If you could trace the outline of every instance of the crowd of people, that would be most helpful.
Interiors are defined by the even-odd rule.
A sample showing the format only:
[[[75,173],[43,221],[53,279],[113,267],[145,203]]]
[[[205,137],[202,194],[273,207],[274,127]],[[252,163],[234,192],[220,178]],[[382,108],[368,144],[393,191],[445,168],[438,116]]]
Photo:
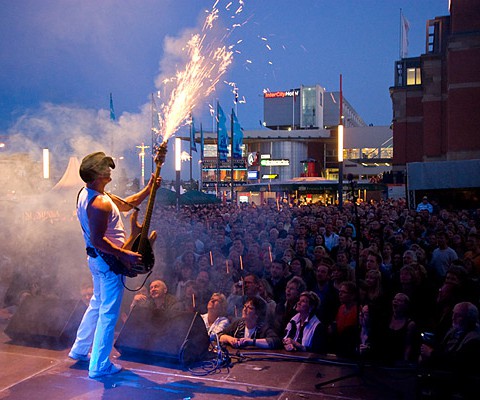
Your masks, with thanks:
[[[349,357],[360,356],[392,365],[419,363],[428,364],[437,357],[425,349],[429,346],[433,353],[461,350],[464,335],[475,336],[466,358],[459,362],[478,369],[471,360],[480,355],[480,333],[478,325],[478,309],[480,298],[480,210],[450,210],[421,207],[420,211],[408,209],[404,199],[357,204],[347,203],[342,207],[318,205],[289,206],[274,204],[215,205],[184,207],[179,213],[172,209],[158,209],[154,221],[159,237],[155,245],[158,258],[154,273],[176,300],[176,310],[194,310],[206,316],[212,295],[225,297],[224,311],[216,318],[226,318],[230,325],[221,324],[216,332],[221,342],[237,347],[283,348],[288,351],[305,351]],[[455,327],[454,310],[460,303],[471,321],[468,329]],[[455,344],[443,342],[449,335],[456,338]],[[207,329],[216,321],[209,319]],[[426,343],[425,335],[433,339]]]
[[[363,357],[392,365],[411,363],[447,365],[461,365],[471,371],[478,371],[480,364],[472,361],[480,355],[480,334],[478,320],[478,309],[480,298],[480,210],[452,210],[422,206],[417,209],[409,209],[404,199],[391,199],[378,202],[345,203],[341,209],[334,205],[256,204],[183,206],[180,210],[159,206],[155,208],[151,225],[158,233],[154,246],[156,261],[153,274],[144,291],[124,298],[123,321],[134,306],[141,305],[173,312],[196,311],[202,314],[211,338],[234,347],[254,346],[262,348],[335,354],[342,357]]]

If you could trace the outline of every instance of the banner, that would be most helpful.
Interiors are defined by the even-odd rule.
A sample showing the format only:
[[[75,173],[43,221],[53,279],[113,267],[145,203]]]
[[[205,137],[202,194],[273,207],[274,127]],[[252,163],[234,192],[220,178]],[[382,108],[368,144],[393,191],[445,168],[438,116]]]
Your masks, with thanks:
[[[228,133],[226,123],[226,118],[221,106],[217,102],[217,125],[218,145],[218,149],[217,149],[219,156],[220,161],[227,161],[229,139],[228,138]]]
[[[110,93],[110,119],[111,121],[115,121],[115,114],[114,110],[113,101],[112,93]]]
[[[408,57],[408,44],[409,46],[408,38],[408,34],[410,27],[409,21],[406,19],[402,12],[401,13],[401,41],[400,56],[402,59]]]
[[[232,149],[233,147],[232,153],[234,158],[242,158],[243,133],[243,129],[241,127],[233,109],[232,108],[233,130],[232,137],[233,135],[232,144]]]
[[[195,136],[196,132],[194,122],[194,118],[192,114],[191,118],[190,137],[190,147],[191,151],[193,151],[197,152],[197,150],[195,140]]]

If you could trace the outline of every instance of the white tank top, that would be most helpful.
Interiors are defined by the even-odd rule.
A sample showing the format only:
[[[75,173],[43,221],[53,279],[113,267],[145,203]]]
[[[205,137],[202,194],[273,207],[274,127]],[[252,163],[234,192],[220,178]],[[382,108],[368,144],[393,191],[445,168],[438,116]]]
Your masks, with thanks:
[[[107,230],[106,231],[105,236],[117,246],[122,247],[125,241],[125,231],[119,210],[115,203],[111,200],[109,196],[100,193],[94,190],[84,187],[79,194],[77,206],[77,216],[82,227],[85,242],[87,247],[93,247],[90,238],[90,230],[88,221],[87,210],[88,205],[92,202],[95,197],[102,196],[112,203],[112,210],[108,218]]]

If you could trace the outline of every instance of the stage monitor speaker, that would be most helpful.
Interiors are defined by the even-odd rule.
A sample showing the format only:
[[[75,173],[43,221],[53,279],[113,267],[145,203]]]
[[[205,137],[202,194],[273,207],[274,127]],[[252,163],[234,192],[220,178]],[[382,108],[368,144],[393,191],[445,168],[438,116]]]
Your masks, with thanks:
[[[75,339],[77,330],[87,306],[82,302],[78,300],[71,300],[50,298],[43,296],[29,296],[24,299],[11,319],[5,330],[5,334],[15,343],[24,344],[41,347],[54,348],[64,348],[73,344]]]
[[[169,313],[158,313],[145,307],[135,307],[130,314],[115,343],[115,347],[124,355],[129,356],[134,355],[156,359],[166,358],[172,361],[179,362],[184,365],[189,365],[194,362],[204,359],[208,355],[209,337],[203,319],[198,313],[183,312]]]

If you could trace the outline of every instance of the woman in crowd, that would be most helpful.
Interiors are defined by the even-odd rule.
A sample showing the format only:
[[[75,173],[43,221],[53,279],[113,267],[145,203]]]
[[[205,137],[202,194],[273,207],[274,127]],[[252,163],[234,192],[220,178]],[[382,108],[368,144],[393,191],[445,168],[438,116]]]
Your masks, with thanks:
[[[217,337],[217,334],[224,330],[229,323],[229,319],[226,317],[227,313],[227,300],[224,294],[220,293],[213,293],[207,305],[207,313],[201,315],[205,323],[206,328],[211,341],[216,341]]]
[[[334,323],[330,326],[329,331],[331,342],[331,349],[338,355],[344,357],[352,357],[356,355],[359,340],[358,333],[358,315],[357,288],[355,282],[351,281],[344,281],[339,288],[339,296],[340,306],[338,309]]]
[[[319,297],[313,291],[306,291],[301,294],[296,306],[297,314],[291,319],[286,328],[285,335],[283,342],[285,350],[290,351],[298,351],[318,353],[326,353],[327,345],[326,329],[315,314],[320,302]]]
[[[388,364],[399,364],[413,362],[418,356],[419,343],[417,335],[417,329],[416,324],[410,316],[410,299],[403,293],[397,293],[391,302],[392,308],[391,316],[387,324],[380,331],[376,333],[374,338],[377,352],[380,358]]]
[[[259,297],[250,297],[246,301],[242,310],[242,318],[235,321],[228,325],[219,335],[220,343],[229,345],[235,348],[242,348],[247,346],[251,346],[266,349],[280,348],[282,342],[274,330],[265,322],[266,310],[266,304],[264,300]]]

